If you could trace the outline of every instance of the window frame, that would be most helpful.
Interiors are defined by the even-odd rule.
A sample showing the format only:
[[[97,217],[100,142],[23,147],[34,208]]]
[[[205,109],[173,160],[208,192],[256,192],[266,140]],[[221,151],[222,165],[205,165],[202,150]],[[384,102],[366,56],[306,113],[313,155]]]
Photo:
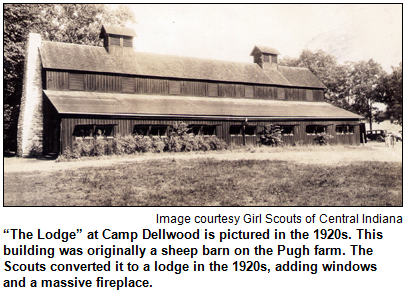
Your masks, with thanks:
[[[280,125],[281,131],[282,136],[294,136],[295,134],[295,125]],[[287,129],[291,129],[291,132],[287,133],[288,132],[283,132]]]
[[[305,131],[308,136],[315,136],[322,133],[327,133],[328,130],[328,126],[326,125],[322,125],[314,124],[312,125],[306,125]],[[315,131],[311,132],[313,133],[308,132],[309,127],[310,128],[313,127]],[[323,128],[323,131],[321,132],[317,132],[318,127],[319,128]]]
[[[166,125],[150,125],[149,132],[148,136],[153,137],[167,137],[168,131],[168,126]],[[158,130],[158,134],[157,135],[153,134],[151,134],[154,129],[156,129]],[[161,134],[160,129],[163,130],[164,128],[164,134]]]
[[[242,133],[243,125],[230,125],[229,132],[230,136],[240,136],[244,135]],[[240,132],[236,133],[232,132],[233,129],[237,129],[238,127],[239,131]]]
[[[209,125],[205,124],[199,125],[200,124],[195,124],[193,125],[188,125],[189,130],[190,129],[189,133],[193,133],[196,137],[197,135],[206,137],[215,136],[217,135],[217,126],[215,125]],[[212,134],[204,134],[208,131],[204,129],[209,129],[208,132]],[[197,133],[196,131],[197,129]]]
[[[355,125],[343,124],[341,125],[336,125],[336,135],[354,135],[355,133]],[[345,131],[341,131],[337,130],[341,127],[346,129]]]
[[[114,124],[96,124],[94,128],[94,137],[97,138],[103,137],[106,138],[114,138],[115,131]],[[97,131],[98,133],[98,129],[105,129],[103,133],[99,136],[98,137]],[[110,133],[107,135],[105,135],[106,129],[108,128],[110,129]]]
[[[75,125],[72,135],[72,136],[76,138],[74,139],[77,140],[90,139],[94,138],[94,131],[95,133],[94,126],[96,125],[92,124],[78,124],[80,125]],[[79,130],[82,127],[88,127],[89,131],[90,131],[90,135],[78,136],[75,131],[79,126]]]
[[[257,125],[245,125],[244,135],[247,136],[256,136],[257,134]],[[251,127],[253,131],[251,134],[251,132],[249,133],[248,134],[247,129],[250,129]]]

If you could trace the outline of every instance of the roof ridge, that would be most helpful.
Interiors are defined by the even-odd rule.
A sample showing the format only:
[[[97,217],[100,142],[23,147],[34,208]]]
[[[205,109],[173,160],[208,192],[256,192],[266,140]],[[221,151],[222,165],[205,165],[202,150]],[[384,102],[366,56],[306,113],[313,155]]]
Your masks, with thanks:
[[[311,70],[309,68],[305,67],[301,67],[287,66],[278,66],[280,67],[287,68],[300,69]]]
[[[93,45],[81,44],[69,43],[54,41],[41,41],[43,42],[55,44],[55,43],[58,44],[68,45],[83,46],[91,47],[100,48],[105,48],[102,46],[97,46]]]
[[[139,51],[133,51],[136,53],[146,54],[155,55],[165,56],[169,57],[186,58],[197,59],[207,61],[216,61],[236,64],[236,63],[240,64],[249,65],[256,65],[258,64],[239,61],[224,60],[218,59],[205,58],[201,57],[188,56],[172,54],[166,54],[149,52]]]

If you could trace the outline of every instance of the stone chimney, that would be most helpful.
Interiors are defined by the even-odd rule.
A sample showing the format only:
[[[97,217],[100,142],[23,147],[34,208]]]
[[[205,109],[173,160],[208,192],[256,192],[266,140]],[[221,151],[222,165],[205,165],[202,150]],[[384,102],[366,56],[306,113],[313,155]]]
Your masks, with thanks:
[[[133,52],[134,48],[133,47],[133,38],[137,36],[134,30],[130,28],[121,27],[117,26],[103,25],[100,34],[100,38],[104,39],[104,46],[106,50],[109,54],[125,55],[129,53]]]
[[[39,50],[41,43],[41,36],[38,34],[30,33],[26,45],[25,60],[23,78],[23,89],[21,101],[17,135],[17,155],[25,157],[29,155],[35,155],[29,153],[42,153],[43,147],[43,104],[42,81],[42,68]]]
[[[280,54],[275,48],[262,46],[255,46],[250,55],[254,57],[254,63],[256,63],[262,68],[266,70],[277,70],[278,68],[278,55],[281,55]]]

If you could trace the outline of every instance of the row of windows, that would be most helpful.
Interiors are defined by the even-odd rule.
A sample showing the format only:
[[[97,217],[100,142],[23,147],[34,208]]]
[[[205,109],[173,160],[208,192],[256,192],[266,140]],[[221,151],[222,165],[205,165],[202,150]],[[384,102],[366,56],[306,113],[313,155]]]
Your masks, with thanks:
[[[114,136],[114,125],[76,125],[72,135],[78,138],[95,137],[110,137]],[[166,125],[135,125],[133,129],[133,135],[150,136],[167,136],[168,131],[170,126]],[[233,136],[241,136],[244,134],[250,136],[255,136],[257,133],[257,126],[253,125],[230,125],[229,134]],[[216,135],[216,125],[188,125],[189,132],[196,135],[211,136]],[[327,132],[327,125],[306,125],[306,133],[309,135],[314,135]],[[337,135],[346,134],[354,134],[354,125],[336,125],[336,131]],[[295,125],[280,125],[282,136],[293,136],[295,133]]]
[[[84,74],[74,73],[69,73],[69,90],[82,91],[84,90]],[[131,77],[121,77],[121,89],[122,93],[135,93],[135,79]],[[181,81],[169,81],[169,95],[181,95]],[[207,97],[219,97],[219,85],[215,83],[208,83],[207,90]],[[248,86],[248,85],[244,87],[245,93],[245,98],[254,98],[254,86]],[[277,99],[285,100],[285,88],[277,88]],[[313,90],[306,90],[306,101],[313,101]]]
[[[114,135],[114,125],[76,125],[75,127],[72,135],[77,138],[99,137],[113,137]]]

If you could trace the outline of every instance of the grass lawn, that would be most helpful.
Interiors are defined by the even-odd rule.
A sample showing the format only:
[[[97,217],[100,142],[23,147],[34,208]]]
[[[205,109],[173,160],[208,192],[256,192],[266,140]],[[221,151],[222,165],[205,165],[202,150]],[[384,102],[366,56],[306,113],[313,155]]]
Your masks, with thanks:
[[[402,162],[356,162],[343,165],[328,165],[304,164],[296,162],[251,159],[223,160],[209,158],[171,159],[165,158],[99,167],[87,167],[71,170],[62,170],[51,173],[45,171],[5,173],[4,178],[4,206],[222,206],[402,206]]]

